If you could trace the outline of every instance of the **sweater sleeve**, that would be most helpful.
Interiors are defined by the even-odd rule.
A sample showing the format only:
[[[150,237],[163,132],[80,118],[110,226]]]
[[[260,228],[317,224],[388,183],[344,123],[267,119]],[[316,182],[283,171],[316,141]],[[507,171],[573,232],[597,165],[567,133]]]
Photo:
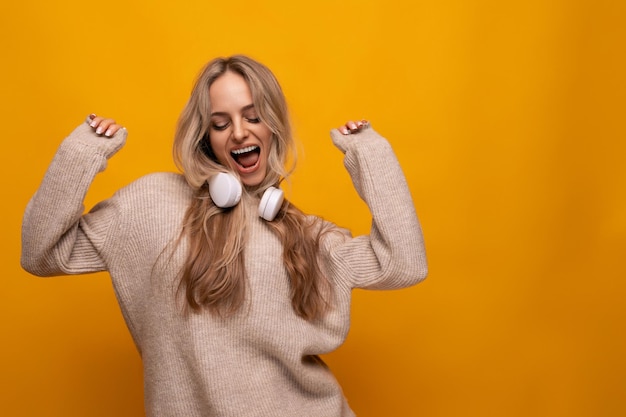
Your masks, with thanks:
[[[324,264],[335,282],[343,282],[350,287],[374,289],[392,289],[405,287],[416,284],[427,276],[427,264],[424,243],[421,228],[405,177],[390,144],[369,126],[356,134],[344,135],[337,130],[331,131],[331,136],[336,146],[345,153],[344,164],[351,176],[354,185],[359,195],[367,204],[372,216],[372,225],[369,235],[354,237],[332,233],[325,243],[327,249]]]
[[[87,123],[83,123],[74,130],[62,143],[52,161],[39,188],[28,204],[23,218],[21,263],[23,268],[33,274],[41,276],[88,273],[105,270],[106,266],[102,255],[109,235],[117,216],[114,200],[105,201],[96,206],[89,214],[85,215],[83,202],[88,189],[97,173],[105,170],[109,158],[124,145],[127,133],[125,129],[120,130],[111,138],[99,137]]]

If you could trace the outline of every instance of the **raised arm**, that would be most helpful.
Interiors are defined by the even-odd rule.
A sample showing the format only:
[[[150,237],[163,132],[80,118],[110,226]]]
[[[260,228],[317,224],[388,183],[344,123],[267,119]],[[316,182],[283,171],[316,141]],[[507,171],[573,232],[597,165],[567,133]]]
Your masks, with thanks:
[[[372,227],[369,235],[346,239],[337,236],[328,238],[325,264],[335,279],[354,287],[377,289],[389,289],[405,287],[418,283],[427,276],[427,264],[422,231],[405,177],[390,144],[384,138],[374,131],[366,121],[348,123],[330,132],[335,145],[345,154],[344,164],[351,176],[357,192],[368,206],[372,216]]]
[[[84,208],[83,201],[88,189],[97,173],[104,170],[108,159],[123,146],[127,133],[123,128],[113,120],[90,115],[85,122],[78,126],[61,144],[39,188],[28,204],[24,215],[22,227],[22,245],[21,264],[24,269],[36,275],[44,276],[85,273],[103,270],[106,266],[101,255],[106,237],[115,218],[115,209],[110,202],[103,203],[96,207],[90,215],[83,217]]]

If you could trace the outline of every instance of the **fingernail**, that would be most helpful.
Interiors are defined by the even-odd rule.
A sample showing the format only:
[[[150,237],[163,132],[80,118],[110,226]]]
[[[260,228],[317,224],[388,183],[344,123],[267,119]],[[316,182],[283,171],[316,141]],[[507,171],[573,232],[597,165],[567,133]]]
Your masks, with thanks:
[[[350,134],[350,132],[347,128],[343,128],[345,129],[342,129],[342,133],[345,135]]]
[[[103,129],[100,127],[98,127],[98,129],[96,131],[97,134],[102,134]]]
[[[91,127],[95,127],[96,126],[96,122],[94,121],[93,120],[90,124]]]
[[[111,129],[109,129],[105,132],[105,136],[109,137],[113,134],[112,133]]]

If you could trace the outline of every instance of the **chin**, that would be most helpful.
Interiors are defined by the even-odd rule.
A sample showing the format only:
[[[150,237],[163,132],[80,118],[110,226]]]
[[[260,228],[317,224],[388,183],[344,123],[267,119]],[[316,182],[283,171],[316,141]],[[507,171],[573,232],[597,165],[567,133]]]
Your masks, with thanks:
[[[255,176],[247,178],[242,178],[241,181],[244,186],[252,188],[259,186],[263,181],[265,179],[265,175],[261,175],[263,176]]]

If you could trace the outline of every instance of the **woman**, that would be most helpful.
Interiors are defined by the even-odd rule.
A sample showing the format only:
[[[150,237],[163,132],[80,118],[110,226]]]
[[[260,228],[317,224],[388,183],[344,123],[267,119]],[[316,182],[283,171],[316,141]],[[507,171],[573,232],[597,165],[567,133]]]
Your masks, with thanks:
[[[107,159],[123,146],[127,131],[112,120],[91,115],[61,145],[41,185],[27,207],[24,219],[22,266],[31,273],[44,276],[109,270],[124,318],[141,355],[144,369],[146,411],[149,416],[353,416],[336,380],[318,356],[333,351],[343,343],[349,328],[350,302],[352,288],[391,289],[414,285],[426,276],[427,269],[422,234],[404,176],[388,143],[365,122],[350,122],[330,132],[334,143],[345,155],[345,164],[359,193],[369,206],[373,220],[371,235],[352,238],[348,232],[313,216],[306,216],[288,202],[283,202],[274,221],[264,220],[256,215],[263,194],[286,178],[285,163],[292,144],[285,99],[272,73],[264,66],[242,55],[211,61],[201,73],[178,123],[174,146],[174,156],[184,175],[157,172],[139,179],[83,215],[82,201],[96,173],[105,168]],[[243,185],[241,201],[232,208],[217,207],[208,184],[219,172],[232,173]]]

